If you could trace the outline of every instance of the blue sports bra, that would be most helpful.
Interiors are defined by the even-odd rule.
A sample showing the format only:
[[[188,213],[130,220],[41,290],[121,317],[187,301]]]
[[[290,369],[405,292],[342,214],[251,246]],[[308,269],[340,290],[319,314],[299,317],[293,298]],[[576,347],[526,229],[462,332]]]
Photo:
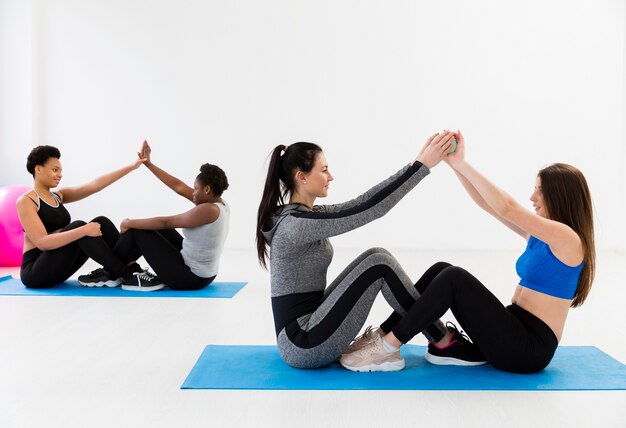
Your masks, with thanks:
[[[539,292],[555,297],[567,299],[573,299],[584,262],[575,267],[568,266],[556,258],[547,244],[531,235],[526,248],[526,249],[516,262],[516,270],[521,279],[520,285]]]

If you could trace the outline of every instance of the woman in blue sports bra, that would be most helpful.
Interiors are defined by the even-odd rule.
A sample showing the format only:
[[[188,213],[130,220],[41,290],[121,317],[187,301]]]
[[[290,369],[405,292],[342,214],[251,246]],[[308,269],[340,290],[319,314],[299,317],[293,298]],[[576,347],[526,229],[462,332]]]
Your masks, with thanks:
[[[97,217],[88,223],[78,220],[72,222],[70,215],[64,205],[87,197],[103,189],[139,167],[146,160],[141,158],[127,166],[99,177],[84,185],[51,191],[58,186],[62,176],[62,167],[60,161],[60,151],[54,146],[38,146],[33,149],[27,159],[27,169],[34,179],[33,189],[20,197],[16,202],[19,218],[25,233],[23,258],[20,273],[21,280],[28,288],[46,288],[65,281],[72,275],[90,258],[103,265],[106,270],[100,269],[87,276],[79,277],[79,283],[88,286],[117,286],[120,282],[117,278],[130,275],[136,270],[142,270],[135,266],[128,266],[112,251],[119,238],[119,232],[107,217]]]
[[[592,207],[590,194],[584,175],[572,165],[553,164],[539,171],[531,199],[535,213],[525,208],[506,193],[489,181],[465,160],[464,138],[459,130],[456,134],[457,148],[445,158],[470,197],[483,209],[527,241],[526,249],[515,264],[520,280],[514,291],[511,305],[505,307],[484,285],[464,269],[445,263],[437,263],[426,272],[434,279],[420,291],[422,295],[404,317],[397,316],[393,323],[385,322],[386,329],[369,329],[352,344],[353,352],[343,355],[340,361],[346,367],[353,370],[367,360],[383,361],[388,353],[395,351],[450,309],[469,338],[450,325],[446,339],[437,345],[429,343],[426,358],[430,363],[444,365],[476,365],[488,363],[501,370],[519,373],[533,373],[541,370],[549,364],[561,338],[569,308],[580,306],[585,300],[590,290],[595,274],[595,252]]]

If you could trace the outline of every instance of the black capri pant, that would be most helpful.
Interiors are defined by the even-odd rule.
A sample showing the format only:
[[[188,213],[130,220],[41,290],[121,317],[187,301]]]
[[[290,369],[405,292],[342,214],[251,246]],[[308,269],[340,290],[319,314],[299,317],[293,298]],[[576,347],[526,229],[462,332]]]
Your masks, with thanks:
[[[483,353],[487,361],[500,370],[518,373],[533,373],[544,369],[550,362],[558,345],[558,341],[552,329],[540,319],[529,312],[514,304],[506,307],[479,281],[464,269],[445,263],[438,263],[430,268],[431,274],[440,271],[421,292],[421,296],[401,319],[390,317],[385,327],[393,332],[401,342],[405,343],[445,314],[449,308],[465,332]]]
[[[120,235],[114,224],[106,217],[100,216],[91,220],[100,224],[102,236],[96,237],[83,237],[64,246],[56,249],[43,251],[37,248],[32,249],[23,254],[20,277],[25,286],[29,288],[47,288],[65,281],[71,276],[90,258],[102,265],[104,269],[120,278],[126,270],[126,264],[112,251],[117,242]],[[77,220],[64,227],[61,231],[71,230],[85,225],[85,221]]]
[[[114,249],[121,259],[127,263],[135,261],[142,256],[152,268],[156,274],[169,288],[179,290],[199,290],[210,284],[216,276],[205,278],[195,275],[185,263],[181,253],[183,238],[175,229],[150,230],[130,229],[120,236],[120,240]]]

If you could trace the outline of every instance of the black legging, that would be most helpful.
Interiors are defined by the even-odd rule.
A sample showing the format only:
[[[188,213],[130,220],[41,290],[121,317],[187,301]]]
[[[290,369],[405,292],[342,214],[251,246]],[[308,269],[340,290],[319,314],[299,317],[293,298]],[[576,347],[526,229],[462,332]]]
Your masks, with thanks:
[[[558,345],[558,340],[550,327],[534,315],[514,304],[506,307],[482,284],[473,276],[462,268],[441,262],[432,266],[427,272],[431,280],[417,285],[421,295],[403,318],[394,313],[382,326],[384,331],[392,331],[401,342],[405,343],[445,314],[449,308],[461,326],[493,366],[501,370],[519,373],[533,373],[541,370],[549,364]]]
[[[128,263],[132,262],[143,256],[159,278],[171,289],[184,290],[196,290],[204,288],[212,282],[215,277],[205,278],[195,275],[185,263],[180,251],[182,250],[183,237],[174,229],[151,230],[130,229],[121,235],[119,241],[115,247],[115,251],[121,259]]]
[[[120,278],[127,268],[125,263],[113,252],[113,248],[116,244],[120,235],[114,224],[108,218],[102,216],[93,218],[92,222],[98,222],[101,226],[102,237],[83,237],[64,246],[56,249],[43,251],[37,248],[32,249],[23,254],[20,276],[22,282],[29,288],[47,288],[65,281],[72,275],[90,258],[102,265],[104,269]],[[85,225],[85,221],[77,220],[64,227],[61,231],[71,230]]]

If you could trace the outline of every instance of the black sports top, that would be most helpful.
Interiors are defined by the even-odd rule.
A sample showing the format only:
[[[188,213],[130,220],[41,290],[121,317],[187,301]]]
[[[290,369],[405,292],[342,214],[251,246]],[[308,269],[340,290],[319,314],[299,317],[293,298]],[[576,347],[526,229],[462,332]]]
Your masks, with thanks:
[[[51,206],[36,193],[40,203],[35,202],[33,199],[29,197],[38,207],[38,214],[47,232],[50,233],[61,229],[69,224],[71,220],[71,216],[67,210],[63,205],[59,196],[55,193],[51,192],[52,195],[57,202],[57,206]]]

